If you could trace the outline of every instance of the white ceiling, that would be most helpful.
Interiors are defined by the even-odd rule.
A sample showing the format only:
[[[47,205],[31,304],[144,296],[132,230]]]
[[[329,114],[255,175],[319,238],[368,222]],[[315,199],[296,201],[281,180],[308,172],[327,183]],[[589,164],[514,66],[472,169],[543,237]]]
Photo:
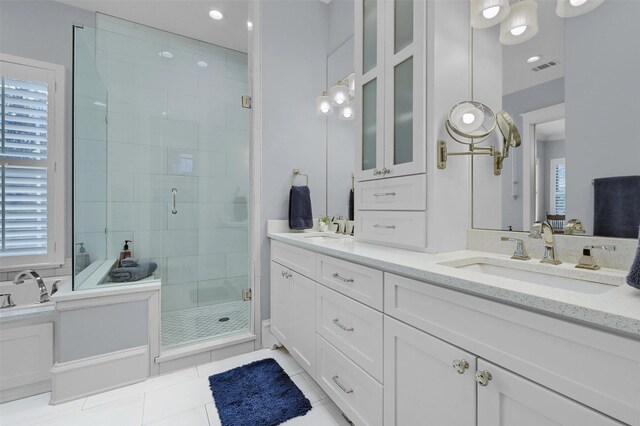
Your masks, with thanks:
[[[536,139],[542,142],[564,140],[565,138],[565,119],[561,119],[559,120],[538,124],[537,124],[535,128]]]
[[[520,44],[502,47],[503,57],[503,94],[508,94],[552,80],[562,77],[564,73],[564,19],[557,16],[555,12],[557,0],[537,0],[538,6],[538,20],[539,32],[532,39]],[[553,60],[557,61],[558,65],[537,72],[531,71],[534,67]],[[525,60],[535,55],[543,56],[540,61],[530,64]]]
[[[248,38],[247,21],[249,0],[57,0],[63,3],[78,7],[95,12],[99,12],[145,25],[247,53]],[[212,9],[216,9],[222,12],[224,16],[223,20],[215,21],[209,17],[208,12]]]

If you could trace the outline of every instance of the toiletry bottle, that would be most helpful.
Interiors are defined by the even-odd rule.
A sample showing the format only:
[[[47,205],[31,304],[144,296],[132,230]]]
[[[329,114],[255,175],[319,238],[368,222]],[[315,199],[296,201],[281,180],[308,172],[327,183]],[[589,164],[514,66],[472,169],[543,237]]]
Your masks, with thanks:
[[[84,243],[75,243],[80,246],[76,255],[75,260],[75,269],[76,273],[78,273],[85,269],[91,263],[89,255],[86,251],[84,247]]]
[[[132,252],[129,248],[129,247],[128,243],[133,242],[130,240],[125,240],[125,243],[123,249],[120,253],[119,259],[118,262],[118,267],[122,267],[122,263],[121,265],[122,260],[127,258],[132,257]]]

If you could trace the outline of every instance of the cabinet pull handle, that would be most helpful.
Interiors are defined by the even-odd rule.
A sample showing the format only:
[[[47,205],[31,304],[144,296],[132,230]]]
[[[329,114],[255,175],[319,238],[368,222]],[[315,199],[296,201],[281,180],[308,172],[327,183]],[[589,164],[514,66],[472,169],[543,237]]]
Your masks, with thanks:
[[[453,361],[453,366],[459,374],[464,374],[467,368],[468,369],[469,367],[469,362],[463,359],[461,360],[456,359],[454,360]]]
[[[375,197],[390,196],[394,196],[397,194],[394,192],[388,192],[384,193],[375,193],[374,195]]]
[[[177,200],[176,202],[177,194],[177,190],[176,188],[172,188],[172,211],[171,211],[173,215],[177,214],[177,210],[176,206]]]
[[[351,388],[347,388],[338,381],[339,377],[336,375],[332,377],[332,379],[337,386],[345,393],[350,394],[348,393],[353,393],[353,389]]]
[[[287,278],[287,279],[292,277],[292,275],[286,271],[282,271],[281,275],[286,278]]]
[[[375,228],[390,229],[394,229],[397,227],[394,225],[386,225],[376,224],[372,226]]]
[[[355,328],[351,327],[347,327],[340,323],[338,318],[335,318],[333,321],[334,324],[343,330],[347,332],[353,332]]]
[[[491,379],[492,381],[492,376],[490,372],[485,370],[486,371],[476,371],[475,376],[475,381],[481,386],[486,387],[488,384]]]
[[[354,279],[352,278],[345,278],[341,276],[337,273],[334,273],[332,276],[332,277],[342,281],[345,282],[350,283],[354,282]]]

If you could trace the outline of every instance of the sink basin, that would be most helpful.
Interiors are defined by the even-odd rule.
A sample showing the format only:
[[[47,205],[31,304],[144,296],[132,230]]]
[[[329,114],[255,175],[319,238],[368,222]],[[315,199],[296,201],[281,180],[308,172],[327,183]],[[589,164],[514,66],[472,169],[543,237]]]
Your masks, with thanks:
[[[544,265],[537,263],[528,263],[516,264],[511,261],[496,259],[466,259],[466,261],[457,261],[442,263],[444,265],[453,267],[457,269],[485,274],[497,277],[512,279],[538,285],[588,294],[602,294],[622,284],[624,277],[599,273],[561,269],[553,270],[554,266]]]
[[[309,236],[305,236],[304,239],[316,240],[317,241],[336,240],[340,239],[340,237],[333,235],[311,235]]]

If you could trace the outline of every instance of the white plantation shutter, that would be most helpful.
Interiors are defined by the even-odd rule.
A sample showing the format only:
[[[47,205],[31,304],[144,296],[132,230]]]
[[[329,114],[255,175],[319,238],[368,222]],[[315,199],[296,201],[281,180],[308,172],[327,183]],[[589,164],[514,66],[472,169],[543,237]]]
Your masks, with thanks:
[[[566,181],[565,176],[566,172],[565,161],[564,157],[557,159],[550,160],[551,176],[551,184],[550,182],[551,190],[551,213],[558,215],[562,215],[566,214]]]
[[[56,162],[54,157],[55,123],[55,107],[56,71],[38,66],[31,66],[4,60],[0,63],[0,202],[1,209],[0,222],[0,267],[5,269],[16,266],[52,264],[61,257],[54,254],[56,244],[53,217],[54,194],[53,187],[56,180]]]

